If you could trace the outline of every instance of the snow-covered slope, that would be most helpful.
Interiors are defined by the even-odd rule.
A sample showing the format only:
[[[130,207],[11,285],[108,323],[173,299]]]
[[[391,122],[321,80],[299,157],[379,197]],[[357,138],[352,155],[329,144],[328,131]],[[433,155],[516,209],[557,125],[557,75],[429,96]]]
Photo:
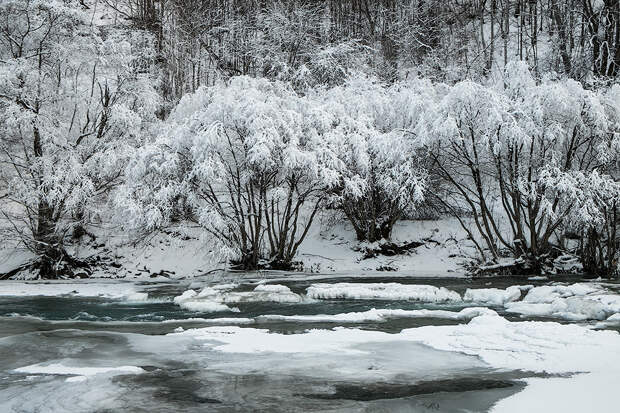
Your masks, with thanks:
[[[332,224],[316,222],[298,252],[296,259],[302,262],[304,273],[317,273],[350,275],[375,274],[380,275],[392,270],[391,275],[434,277],[457,277],[466,275],[465,265],[472,263],[475,251],[456,219],[447,219],[420,221],[403,221],[396,223],[391,240],[398,245],[417,240],[425,244],[404,254],[393,256],[380,256],[364,259],[364,250],[378,245],[358,242],[351,228],[345,223]],[[193,277],[226,269],[226,263],[220,261],[205,248],[199,231],[188,229],[176,232],[160,233],[138,243],[134,243],[126,237],[120,236],[112,231],[100,231],[95,241],[82,243],[71,248],[70,252],[81,258],[102,258],[102,264],[95,267],[91,277],[145,279],[180,278]],[[33,258],[31,254],[8,249],[0,250],[0,272],[6,272],[22,264],[28,259]],[[28,274],[21,273],[19,278],[28,278]]]

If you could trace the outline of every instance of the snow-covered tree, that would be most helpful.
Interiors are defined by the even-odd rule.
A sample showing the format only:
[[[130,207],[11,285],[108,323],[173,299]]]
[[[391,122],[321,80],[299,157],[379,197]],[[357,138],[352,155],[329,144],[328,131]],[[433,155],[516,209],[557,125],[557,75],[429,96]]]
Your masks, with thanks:
[[[143,120],[156,110],[157,97],[144,70],[149,64],[143,43],[139,48],[133,47],[126,32],[122,37],[109,32],[104,40],[82,13],[78,4],[69,1],[9,0],[0,4],[0,92],[0,180],[7,206],[1,209],[8,237],[20,242],[40,257],[38,264],[40,277],[56,277],[61,270],[60,261],[74,261],[67,254],[64,247],[68,235],[98,214],[96,204],[121,179],[124,161],[138,143]]]
[[[524,64],[508,65],[505,78],[505,88],[499,90],[471,82],[462,82],[454,86],[436,108],[427,112],[424,124],[417,134],[431,137],[430,154],[435,157],[437,166],[454,190],[451,205],[469,209],[481,241],[477,246],[482,254],[488,253],[492,259],[498,259],[503,248],[518,256],[523,254],[535,261],[551,250],[552,238],[556,237],[575,208],[574,200],[564,195],[569,188],[559,191],[546,176],[551,169],[562,174],[578,171],[588,173],[601,166],[599,153],[614,132],[601,94],[586,90],[577,82],[570,80],[553,81],[545,80],[537,85]]]
[[[453,190],[443,201],[459,218],[462,209],[471,209],[475,227],[494,256],[497,256],[494,239],[497,225],[487,201],[489,187],[493,187],[495,180],[489,173],[492,166],[491,157],[493,142],[503,137],[508,130],[502,127],[511,121],[509,101],[506,97],[477,83],[466,81],[454,85],[436,107],[430,101],[424,116],[424,121],[419,124],[416,133],[420,139],[424,140],[429,148],[428,153],[435,161],[434,167],[439,170],[443,178]],[[470,235],[482,254],[483,248],[476,241],[477,237]],[[463,223],[464,228],[469,231],[469,227]]]
[[[596,161],[596,168],[592,170],[575,170],[564,172],[556,167],[545,168],[543,178],[546,184],[563,197],[573,206],[566,224],[567,229],[579,235],[579,245],[578,249],[585,271],[610,276],[619,271],[620,249],[620,124],[620,87],[616,84],[600,98],[607,117],[606,137],[600,140],[594,150]]]
[[[344,168],[340,171],[341,184],[332,199],[354,228],[358,240],[376,241],[390,238],[393,226],[403,215],[411,212],[423,200],[427,174],[423,163],[417,154],[418,146],[415,140],[411,139],[409,131],[415,128],[427,100],[434,99],[432,85],[427,82],[411,82],[404,84],[397,84],[387,88],[375,81],[367,79],[355,78],[342,87],[333,88],[323,95],[325,111],[333,116],[333,125],[330,135]]]
[[[232,78],[228,85],[220,84],[210,88],[203,88],[183,98],[171,115],[170,125],[155,141],[137,153],[128,170],[129,181],[119,194],[118,200],[125,221],[145,230],[153,230],[170,224],[180,201],[189,209],[188,219],[198,224],[209,236],[214,251],[229,259],[234,266],[252,270],[264,266],[285,268],[290,266],[326,196],[328,189],[337,183],[337,162],[323,137],[331,125],[324,122],[324,116],[309,100],[300,98],[287,84],[243,77]]]
[[[566,220],[566,228],[573,232],[579,234],[580,243],[578,252],[581,258],[585,270],[594,274],[613,275],[618,269],[618,258],[620,235],[619,231],[620,221],[620,181],[609,176],[601,175],[596,169],[590,172],[574,171],[563,171],[557,167],[544,168],[541,174],[541,181],[559,197],[572,206]]]

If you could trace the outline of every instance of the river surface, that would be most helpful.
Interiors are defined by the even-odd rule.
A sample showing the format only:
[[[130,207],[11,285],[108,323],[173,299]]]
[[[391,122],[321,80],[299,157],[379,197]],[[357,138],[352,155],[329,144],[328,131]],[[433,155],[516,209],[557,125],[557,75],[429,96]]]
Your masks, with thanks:
[[[162,282],[104,281],[148,293],[148,300],[138,300],[74,295],[50,296],[0,295],[0,412],[287,412],[291,411],[446,412],[487,411],[498,401],[524,389],[524,378],[546,376],[528,371],[495,369],[474,356],[435,349],[420,343],[405,343],[400,340],[350,344],[355,351],[313,351],[314,342],[308,344],[310,349],[290,352],[268,351],[249,352],[219,351],[217,340],[200,341],[190,335],[173,333],[215,326],[235,326],[240,329],[263,329],[274,335],[301,335],[310,330],[356,329],[396,334],[405,329],[427,326],[466,323],[470,320],[435,317],[398,318],[353,322],[297,321],[264,317],[271,315],[287,316],[326,315],[363,312],[373,309],[417,310],[421,309],[459,311],[475,304],[463,302],[422,302],[409,300],[335,299],[307,300],[299,303],[254,301],[234,303],[237,312],[203,312],[186,310],[172,301],[190,288],[197,291],[206,286],[235,281],[237,292],[252,291],[262,279],[252,274],[231,276],[224,280],[203,279]],[[288,286],[293,293],[303,295],[312,283],[380,283],[421,284],[444,287],[461,295],[470,288],[504,288],[516,284],[547,285],[551,280],[409,278],[345,277],[303,280],[295,273],[291,281],[284,275],[267,283]],[[502,305],[489,307],[508,320],[539,320],[566,323],[570,321],[541,317],[526,317],[505,311]],[[618,291],[619,284],[609,283],[611,291]],[[579,324],[594,325],[596,321],[581,320]],[[618,329],[615,324],[599,328]],[[576,277],[566,282],[583,281]]]

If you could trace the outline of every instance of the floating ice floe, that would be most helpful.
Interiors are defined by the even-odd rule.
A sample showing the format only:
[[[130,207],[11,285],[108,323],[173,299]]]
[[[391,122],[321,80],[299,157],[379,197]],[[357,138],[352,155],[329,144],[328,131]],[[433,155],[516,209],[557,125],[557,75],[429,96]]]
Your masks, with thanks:
[[[260,302],[293,303],[299,303],[303,301],[303,298],[299,295],[293,292],[287,287],[283,285],[267,285],[258,285],[253,291],[239,292],[235,292],[233,291],[220,294],[220,293],[214,294],[206,288],[201,293],[200,295],[212,297],[216,300],[227,303]]]
[[[316,283],[307,288],[307,297],[315,299],[367,299],[390,300],[407,300],[429,302],[446,302],[461,301],[460,294],[442,287],[437,287],[429,285],[411,285],[396,283],[336,283],[332,284],[322,283]]]
[[[531,288],[523,300],[524,302],[539,303],[551,303],[557,298],[562,298],[574,296],[583,296],[602,291],[602,289],[598,284],[578,283],[570,285],[548,285]]]
[[[173,302],[182,308],[190,311],[203,312],[216,312],[231,311],[238,312],[239,309],[230,307],[221,303],[201,297],[195,290],[187,290],[180,295],[174,298]]]
[[[521,302],[509,302],[505,304],[507,311],[527,316],[549,317],[560,318],[573,321],[594,320],[604,320],[613,314],[620,312],[620,295],[610,294],[598,284],[577,283],[570,285],[556,285],[535,287],[529,290]]]
[[[323,314],[315,315],[293,315],[289,316],[281,315],[264,315],[257,317],[258,321],[264,320],[271,321],[316,322],[339,323],[374,322],[381,322],[397,318],[437,318],[457,320],[467,320],[480,315],[496,315],[496,311],[483,307],[470,307],[457,312],[452,311],[423,309],[417,310],[387,309],[373,309],[362,312],[357,312],[343,313],[332,315]]]
[[[559,411],[568,412],[607,411],[616,403],[614,387],[620,374],[620,335],[613,331],[596,331],[582,326],[561,324],[553,322],[511,322],[497,315],[483,315],[474,318],[467,324],[445,326],[428,326],[403,330],[397,334],[339,327],[329,330],[312,329],[300,334],[280,334],[261,329],[232,327],[214,327],[188,330],[175,334],[194,338],[210,349],[230,353],[272,353],[275,358],[277,353],[337,354],[348,358],[370,354],[377,347],[407,345],[414,343],[426,345],[438,350],[475,356],[492,368],[508,371],[515,370],[527,372],[556,374],[562,377],[540,378],[527,378],[527,388],[501,401],[492,410],[499,412],[522,412],[525,405],[529,411]],[[554,400],[552,407],[548,404],[540,403],[541,395]],[[556,402],[562,404],[562,410],[555,409]],[[323,357],[315,357],[318,365]],[[589,397],[583,398],[584,392],[588,392]]]
[[[286,286],[277,284],[260,284],[255,287],[254,291],[257,292],[283,293],[287,293],[287,294],[291,292],[290,288]]]
[[[193,337],[198,340],[206,340],[205,346],[211,346],[216,350],[224,352],[239,353],[271,352],[278,353],[329,353],[337,351],[343,354],[350,354],[363,353],[363,351],[352,347],[365,341],[389,341],[395,338],[390,334],[382,332],[353,329],[337,328],[330,330],[312,329],[304,333],[294,334],[288,334],[270,333],[268,329],[245,328],[234,326],[221,326],[190,329],[177,333],[172,333],[168,335],[180,335]]]
[[[463,297],[463,300],[478,303],[492,305],[503,305],[506,303],[515,301],[521,298],[522,292],[534,287],[531,285],[527,285],[525,286],[511,286],[505,289],[492,288],[474,289],[467,289]]]
[[[225,311],[240,311],[236,308],[231,308],[226,304],[234,304],[252,302],[300,303],[304,299],[299,295],[292,292],[288,287],[281,285],[259,285],[252,291],[248,291],[238,292],[229,290],[237,286],[233,284],[223,285],[203,288],[199,293],[193,290],[187,290],[180,296],[174,297],[174,303],[190,311],[208,312]]]
[[[606,321],[620,321],[620,313],[616,313],[608,317]]]

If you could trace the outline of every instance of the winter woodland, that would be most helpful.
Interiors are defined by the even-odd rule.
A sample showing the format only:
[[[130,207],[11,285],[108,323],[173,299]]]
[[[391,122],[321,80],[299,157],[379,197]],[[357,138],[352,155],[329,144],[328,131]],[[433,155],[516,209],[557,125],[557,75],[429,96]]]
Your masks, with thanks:
[[[192,228],[214,261],[232,269],[304,269],[298,251],[320,220],[343,221],[359,242],[376,246],[389,241],[397,221],[449,216],[460,222],[472,247],[473,271],[504,265],[511,272],[543,273],[557,256],[574,255],[587,272],[610,277],[618,272],[620,187],[620,2],[611,0],[494,1],[362,0],[139,0],[1,0],[0,5],[0,227],[4,247],[27,249],[36,258],[21,269],[51,279],[97,264],[71,252],[76,245],[97,242],[100,231],[124,234],[133,246],[164,230]]]

